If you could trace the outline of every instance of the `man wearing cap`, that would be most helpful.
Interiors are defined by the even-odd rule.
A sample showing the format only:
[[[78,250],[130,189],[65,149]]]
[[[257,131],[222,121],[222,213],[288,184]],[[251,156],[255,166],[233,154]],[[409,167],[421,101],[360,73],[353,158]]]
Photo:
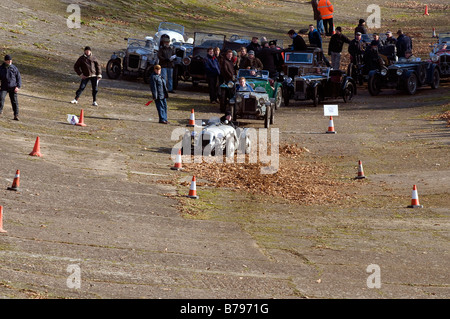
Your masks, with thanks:
[[[362,64],[362,58],[365,52],[364,43],[361,38],[362,38],[362,36],[361,32],[357,32],[355,35],[355,39],[351,40],[348,47],[348,51],[350,55],[350,61],[355,64]]]
[[[162,45],[159,47],[157,56],[159,60],[159,64],[161,67],[161,76],[165,79],[167,87],[170,93],[174,93],[173,88],[173,72],[174,64],[173,62],[176,57],[174,48],[170,46],[170,37],[164,37],[162,41]]]
[[[396,45],[397,41],[392,35],[392,32],[391,31],[387,31],[386,34],[386,39],[385,39],[383,44],[386,45],[387,45],[391,44]]]
[[[398,36],[396,45],[397,51],[397,55],[399,59],[405,57],[406,50],[407,51],[412,51],[412,42],[410,38],[411,37],[406,36],[400,28],[397,33]]]
[[[17,94],[22,85],[21,76],[19,71],[17,67],[12,64],[12,58],[9,54],[4,57],[4,63],[0,67],[0,78],[1,82],[0,97],[0,116],[2,115],[5,98],[7,94],[9,95],[12,107],[14,114],[14,120],[18,121],[19,110],[18,99]]]
[[[331,67],[335,70],[339,70],[340,68],[340,64],[341,54],[343,47],[344,43],[350,44],[350,40],[343,34],[342,33],[342,28],[339,26],[335,29],[336,33],[331,37],[329,45],[328,53],[331,57]]]
[[[74,69],[77,75],[81,77],[81,81],[80,86],[76,93],[75,99],[70,102],[73,104],[77,104],[80,96],[86,87],[87,83],[91,81],[93,101],[93,106],[98,106],[96,99],[98,91],[98,82],[102,77],[101,68],[99,63],[93,55],[90,47],[87,45],[84,49],[84,54],[75,62]]]
[[[241,65],[243,69],[250,69],[261,70],[263,69],[263,65],[261,61],[255,56],[255,52],[253,50],[249,50],[251,51],[248,51],[247,58],[242,65]]]
[[[355,36],[357,32],[360,32],[362,34],[367,34],[367,30],[366,23],[364,19],[360,19],[359,22],[358,26],[355,29]]]
[[[253,37],[252,38],[251,42],[247,47],[247,51],[253,50],[255,53],[256,54],[261,50],[261,46],[258,42],[259,38],[255,36]]]
[[[299,51],[306,50],[307,48],[307,46],[304,40],[301,35],[296,33],[293,29],[290,29],[287,34],[289,35],[289,36],[293,41],[292,46],[292,50],[295,51]]]
[[[166,98],[168,97],[168,93],[166,84],[165,80],[161,75],[161,66],[157,64],[154,67],[154,71],[151,75],[149,79],[149,83],[152,94],[152,96],[156,106],[159,118],[159,123],[164,124],[169,124],[167,117],[167,105]]]

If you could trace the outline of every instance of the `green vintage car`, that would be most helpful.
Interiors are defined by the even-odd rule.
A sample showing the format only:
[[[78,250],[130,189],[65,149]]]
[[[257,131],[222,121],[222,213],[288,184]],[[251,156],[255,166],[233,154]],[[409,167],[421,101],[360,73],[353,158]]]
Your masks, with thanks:
[[[237,79],[244,77],[246,78],[246,82],[252,86],[254,90],[259,87],[263,88],[270,98],[275,105],[275,109],[279,109],[283,98],[282,93],[282,83],[270,78],[269,77],[269,72],[265,70],[259,71],[261,70],[239,69]]]

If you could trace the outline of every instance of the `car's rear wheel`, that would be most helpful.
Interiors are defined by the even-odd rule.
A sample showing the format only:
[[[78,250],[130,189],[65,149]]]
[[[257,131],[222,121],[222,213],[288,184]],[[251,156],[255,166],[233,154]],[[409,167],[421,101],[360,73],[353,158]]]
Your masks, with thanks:
[[[344,89],[343,94],[343,99],[345,103],[346,103],[350,102],[353,98],[355,91],[355,89],[353,83],[349,82],[348,81]]]
[[[369,92],[372,96],[376,96],[377,95],[381,92],[378,76],[374,75],[370,77],[368,81],[368,88]]]
[[[415,73],[413,73],[407,78],[406,83],[406,92],[411,95],[413,95],[416,93],[417,89],[418,81],[417,77]]]
[[[439,87],[440,81],[440,75],[438,70],[436,69],[434,69],[433,74],[431,86],[432,89],[437,89]]]
[[[106,71],[108,78],[113,79],[117,79],[120,77],[121,73],[121,68],[120,61],[111,59],[112,60],[109,60],[107,64]]]
[[[270,122],[271,125],[275,124],[274,123],[274,117],[275,111],[273,107],[271,107]]]
[[[283,98],[284,104],[285,106],[289,106],[289,95],[287,90],[283,90]]]
[[[154,66],[152,65],[148,65],[145,70],[144,72],[143,79],[144,77],[144,81],[147,85],[149,83],[150,77],[150,76],[153,71]]]

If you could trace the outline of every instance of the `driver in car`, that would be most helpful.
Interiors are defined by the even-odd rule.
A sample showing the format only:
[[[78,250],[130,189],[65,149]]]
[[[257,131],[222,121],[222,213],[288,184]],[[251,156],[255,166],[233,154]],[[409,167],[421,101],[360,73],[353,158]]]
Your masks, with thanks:
[[[236,128],[233,122],[232,121],[232,116],[230,111],[226,111],[224,115],[220,118],[220,122],[223,124],[233,126],[231,127]]]
[[[252,87],[247,83],[246,82],[246,78],[244,77],[240,77],[239,79],[239,83],[236,87],[236,91],[248,91],[252,92],[254,91]]]

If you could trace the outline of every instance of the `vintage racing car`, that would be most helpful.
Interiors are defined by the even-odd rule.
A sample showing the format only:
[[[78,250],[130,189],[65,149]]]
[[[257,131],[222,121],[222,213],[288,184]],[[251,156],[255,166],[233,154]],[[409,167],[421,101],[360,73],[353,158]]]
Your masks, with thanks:
[[[269,128],[274,122],[274,118],[276,99],[276,91],[272,86],[269,90],[274,97],[270,97],[266,90],[266,86],[263,84],[269,81],[269,71],[265,70],[260,71],[248,70],[239,70],[238,78],[242,76],[246,78],[253,91],[237,91],[236,88],[237,83],[229,82],[227,86],[231,89],[234,89],[234,96],[229,101],[229,110],[232,115],[233,121],[237,121],[239,119],[249,119],[264,120],[264,127]],[[278,91],[280,91],[281,87],[278,87]]]
[[[148,82],[150,74],[153,70],[153,66],[157,63],[157,54],[155,50],[155,43],[153,37],[148,37],[144,40],[129,38],[124,38],[127,42],[127,49],[115,52],[114,52],[107,64],[106,71],[108,78],[113,79],[118,79],[121,75],[133,77],[143,77],[146,84]]]
[[[205,127],[203,127],[200,133],[195,130],[191,132],[192,131],[187,130],[183,138],[182,145],[182,154],[187,155],[189,150],[191,155],[196,155],[213,156],[222,154],[228,156],[226,157],[233,156],[237,150],[239,154],[250,154],[252,142],[252,136],[249,131],[249,128],[242,128],[238,127],[232,122],[225,121],[221,122],[219,118],[211,118]]]
[[[295,100],[312,100],[314,106],[318,106],[320,102],[328,98],[334,99],[337,98],[343,98],[344,102],[350,102],[357,93],[356,84],[353,79],[340,70],[333,70],[328,67],[313,67],[311,68],[304,68],[301,76],[296,76],[291,80],[284,83],[285,87],[285,91],[288,95],[285,99],[285,103],[291,98]]]
[[[430,61],[435,64],[439,72],[441,78],[445,78],[450,77],[450,32],[445,33],[440,33],[438,36],[438,43],[432,45],[433,49],[430,53]]]

